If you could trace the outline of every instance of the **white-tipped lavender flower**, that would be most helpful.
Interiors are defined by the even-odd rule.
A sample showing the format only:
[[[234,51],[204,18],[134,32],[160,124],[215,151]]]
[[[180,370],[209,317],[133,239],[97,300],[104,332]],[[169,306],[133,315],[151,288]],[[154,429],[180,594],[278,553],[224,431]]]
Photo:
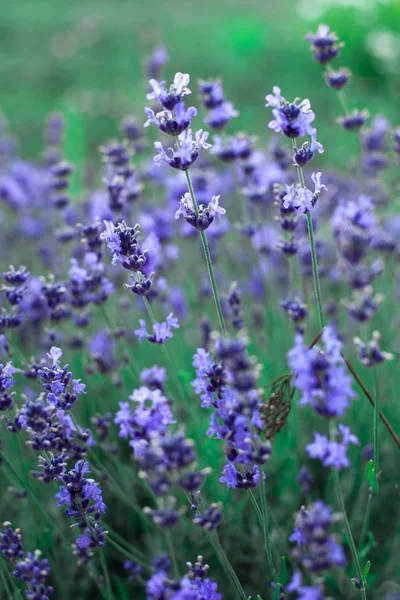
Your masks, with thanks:
[[[197,229],[203,231],[209,227],[214,220],[216,216],[220,216],[226,214],[226,210],[218,204],[220,196],[213,196],[210,203],[206,207],[201,203],[198,207],[198,212],[196,213],[191,197],[189,193],[185,193],[183,197],[180,200],[180,205],[175,214],[175,219],[177,219],[181,216],[191,225]]]
[[[317,202],[322,191],[328,188],[321,182],[322,172],[313,173],[311,177],[315,185],[314,193],[307,188],[286,185],[286,194],[283,198],[283,207],[286,209],[292,208],[301,213],[311,212]]]
[[[179,143],[172,148],[168,148],[169,155],[163,148],[161,142],[155,142],[154,147],[158,150],[158,154],[154,158],[155,165],[159,165],[164,161],[168,163],[173,168],[185,171],[196,161],[199,156],[201,149],[207,149],[212,146],[207,141],[209,134],[202,130],[198,130],[193,137],[192,129],[187,129],[178,136]]]
[[[156,125],[160,130],[172,136],[179,136],[184,130],[188,128],[192,120],[196,116],[197,112],[195,107],[186,108],[183,102],[179,102],[174,108],[173,112],[169,110],[165,110],[155,114],[153,110],[149,108],[145,108],[145,112],[149,119],[145,122],[144,127],[148,127],[152,123]]]
[[[359,359],[364,366],[369,368],[379,364],[387,360],[391,360],[395,357],[393,354],[382,350],[379,343],[381,338],[381,335],[379,331],[374,331],[372,335],[372,339],[365,344],[359,337],[354,337],[354,342],[358,349],[359,353]]]
[[[272,112],[274,119],[269,123],[269,127],[277,133],[281,132],[286,136],[290,138],[302,137],[306,135],[311,135],[313,131],[311,124],[315,118],[315,114],[311,109],[310,101],[306,99],[300,102],[297,98],[291,103],[287,102],[285,98],[281,95],[281,90],[276,85],[273,89],[273,93],[266,96],[266,107],[272,107]]]
[[[309,33],[306,35],[304,39],[310,42],[312,54],[315,61],[323,65],[328,64],[338,56],[343,45],[343,43],[338,43],[338,38],[336,34],[330,31],[329,25],[320,24],[315,34]]]
[[[158,82],[154,79],[150,79],[149,84],[153,91],[146,95],[146,98],[150,100],[157,100],[166,110],[173,110],[178,103],[181,102],[183,96],[191,93],[191,90],[187,87],[190,81],[190,77],[189,74],[184,74],[179,72],[175,74],[173,82],[168,91],[165,85],[165,81]]]

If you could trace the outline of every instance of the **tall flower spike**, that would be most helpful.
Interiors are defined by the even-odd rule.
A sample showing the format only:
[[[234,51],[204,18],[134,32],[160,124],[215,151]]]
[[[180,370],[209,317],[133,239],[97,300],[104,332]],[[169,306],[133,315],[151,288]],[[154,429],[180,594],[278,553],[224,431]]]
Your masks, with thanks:
[[[297,334],[295,340],[295,346],[288,354],[289,365],[295,376],[293,386],[301,391],[300,404],[310,404],[317,413],[329,418],[343,415],[351,400],[355,395],[352,386],[352,379],[347,373],[345,364],[340,352],[342,344],[338,339],[333,328],[329,326],[324,329],[322,336],[325,352],[321,352],[316,346],[309,349],[304,347],[302,336]]]

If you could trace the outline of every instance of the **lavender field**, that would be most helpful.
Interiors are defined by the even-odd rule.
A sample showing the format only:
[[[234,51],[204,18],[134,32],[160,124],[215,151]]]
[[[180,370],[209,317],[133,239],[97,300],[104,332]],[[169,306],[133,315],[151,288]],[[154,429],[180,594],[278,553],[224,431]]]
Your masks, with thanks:
[[[399,368],[400,220],[400,122],[394,46],[384,46],[382,21],[368,38],[372,57],[389,55],[388,67],[372,71],[360,57],[362,22],[345,20],[340,10],[328,20],[310,24],[289,17],[290,42],[276,39],[276,59],[260,54],[252,27],[230,25],[244,56],[236,62],[238,76],[249,78],[247,84],[235,79],[235,49],[226,61],[227,73],[216,71],[208,49],[185,50],[191,29],[169,46],[161,40],[132,62],[133,85],[115,96],[112,59],[121,66],[123,43],[107,55],[103,92],[84,92],[93,69],[87,65],[64,94],[63,88],[74,42],[55,33],[49,37],[54,59],[66,61],[39,84],[21,77],[21,92],[13,79],[0,101],[0,220],[1,241],[0,300],[0,599],[5,600],[237,600],[400,600],[399,456],[400,448]],[[86,20],[80,35],[92,36],[91,59],[101,30]],[[148,22],[144,6],[135,21],[137,31]],[[13,26],[11,11],[2,32],[12,37]],[[211,17],[212,7],[206,4],[201,15]],[[31,90],[31,107],[22,89]],[[176,25],[165,19],[164,32]],[[2,67],[4,80],[11,51]],[[122,2],[115,10],[123,20]]]

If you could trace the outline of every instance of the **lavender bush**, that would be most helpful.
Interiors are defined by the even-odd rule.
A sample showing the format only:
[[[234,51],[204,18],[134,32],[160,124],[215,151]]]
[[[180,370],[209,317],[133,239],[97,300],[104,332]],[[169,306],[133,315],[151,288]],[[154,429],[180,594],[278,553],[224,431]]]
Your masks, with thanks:
[[[0,598],[36,600],[82,598],[170,600],[398,598],[398,493],[399,411],[396,400],[398,263],[400,223],[396,208],[400,146],[400,130],[385,118],[351,106],[350,70],[340,65],[343,45],[326,24],[304,37],[331,93],[338,96],[338,114],[331,125],[343,129],[342,145],[359,146],[345,173],[328,163],[319,171],[320,154],[329,152],[330,140],[318,136],[318,117],[308,99],[287,100],[275,82],[265,83],[266,127],[257,138],[242,132],[227,134],[226,129],[240,126],[240,113],[225,96],[221,80],[192,82],[189,74],[177,72],[171,84],[161,78],[169,56],[160,46],[145,63],[147,94],[146,115],[126,116],[117,136],[101,145],[96,174],[85,170],[63,149],[69,126],[60,113],[50,114],[45,125],[43,153],[34,163],[18,155],[6,130],[1,133],[0,198],[3,280],[1,287],[0,332],[1,485],[3,526],[0,530]]]

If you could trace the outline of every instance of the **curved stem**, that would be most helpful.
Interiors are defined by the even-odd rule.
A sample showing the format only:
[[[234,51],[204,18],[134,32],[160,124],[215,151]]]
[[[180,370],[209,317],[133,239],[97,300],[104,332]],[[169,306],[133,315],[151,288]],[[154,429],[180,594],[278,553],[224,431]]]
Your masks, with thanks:
[[[261,511],[256,499],[251,489],[248,489],[249,496],[257,514],[262,528],[264,537],[265,547],[269,568],[275,583],[279,581],[278,575],[273,562],[272,545],[269,536],[269,525],[268,514],[266,508],[265,493],[265,489],[261,488],[261,483],[260,486],[262,507]],[[262,473],[260,475],[262,478]]]
[[[373,466],[376,476],[378,476],[379,456],[379,387],[377,373],[375,366],[373,374],[375,381],[375,403],[374,410],[373,433],[374,450],[373,461]]]
[[[226,330],[224,318],[222,310],[217,286],[213,266],[205,231],[200,231],[200,235],[208,271],[213,295],[215,304],[220,327],[223,336],[226,337]],[[188,188],[196,215],[198,217],[199,212],[190,175],[188,169],[185,172]]]
[[[308,233],[311,253],[313,274],[315,291],[317,303],[319,322],[321,329],[324,327],[324,321],[323,312],[321,291],[318,270],[318,265],[315,244],[314,232],[311,213],[307,212],[306,216],[307,220]]]
[[[104,549],[101,549],[99,553],[100,555],[100,561],[104,577],[105,583],[106,593],[107,597],[109,600],[113,600],[114,598],[112,590],[111,582],[108,570]]]
[[[314,231],[311,213],[307,212],[306,214],[308,233],[311,254],[313,275],[318,312],[320,327],[322,330],[324,327],[324,322],[321,291],[319,278],[317,257],[316,253]],[[300,166],[296,166],[300,185],[302,188],[306,188],[302,169]],[[292,143],[294,152],[297,152],[297,145],[295,140],[293,139]]]
[[[360,534],[359,543],[359,551],[361,551],[364,543],[364,540],[366,536],[368,529],[371,511],[372,494],[368,492],[368,496],[366,509],[363,521],[362,529]]]
[[[346,511],[344,499],[340,481],[339,472],[332,466],[333,479],[336,493],[342,515],[351,552],[356,571],[357,579],[361,587],[360,589],[361,599],[366,600],[366,595],[365,586],[362,580],[362,573],[357,551],[348,518]],[[329,425],[330,440],[335,442],[335,425],[332,418]]]
[[[171,537],[171,533],[168,529],[166,530],[165,531],[165,538],[168,551],[169,554],[172,561],[173,568],[174,574],[175,579],[178,580],[180,579],[178,564],[174,547],[173,542]]]
[[[246,595],[234,569],[229,560],[220,542],[217,532],[211,533],[205,529],[204,530],[218,557],[225,572],[229,577],[235,589],[239,594],[242,600],[248,600],[248,596]]]
[[[127,550],[117,542],[113,539],[109,532],[106,539],[108,544],[109,543],[117,550],[127,558],[134,561],[138,563],[144,568],[151,570],[152,567],[145,563],[135,554]]]

